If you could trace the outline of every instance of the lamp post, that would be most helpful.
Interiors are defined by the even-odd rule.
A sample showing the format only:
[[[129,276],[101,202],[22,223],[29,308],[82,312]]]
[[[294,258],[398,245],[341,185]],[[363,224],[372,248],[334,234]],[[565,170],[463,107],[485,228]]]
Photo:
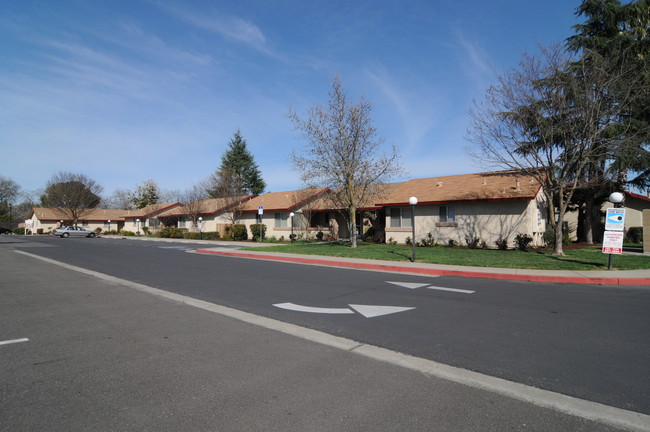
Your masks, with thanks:
[[[136,224],[137,234],[139,237],[140,233],[140,219],[138,218],[136,220]]]
[[[409,198],[409,203],[411,206],[412,213],[411,217],[412,233],[412,239],[411,237],[412,245],[412,262],[415,262],[416,258],[416,251],[415,228],[415,207],[418,201],[417,197],[413,196]]]
[[[64,223],[64,221],[62,220],[60,220],[60,228],[62,228]]]
[[[110,233],[111,229],[111,221],[110,219],[107,221],[108,225],[108,230]]]
[[[294,241],[294,212],[292,212],[290,213],[291,223],[291,233],[290,238],[292,244]]]
[[[614,208],[616,208],[620,207],[620,203],[624,201],[624,196],[622,193],[618,192],[612,192],[609,197],[609,201],[613,203],[614,204]],[[614,254],[610,253],[608,259],[608,270],[611,270],[613,262],[613,255]]]
[[[9,203],[9,225],[10,235],[13,231],[12,230],[12,205],[13,204]]]
[[[198,220],[198,226],[200,237],[201,241],[202,239],[202,222],[203,218],[201,217],[199,217]]]

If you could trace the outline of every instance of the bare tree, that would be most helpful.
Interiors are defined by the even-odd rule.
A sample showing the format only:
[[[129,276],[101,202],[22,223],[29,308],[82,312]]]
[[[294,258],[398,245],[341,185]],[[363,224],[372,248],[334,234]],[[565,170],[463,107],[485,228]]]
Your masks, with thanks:
[[[241,194],[245,187],[243,177],[232,170],[225,169],[218,171],[209,178],[206,183],[206,189],[210,198],[220,198],[224,200],[224,207],[230,209],[224,214],[224,218],[228,220],[232,225],[237,224],[241,218],[248,197]]]
[[[203,181],[194,185],[183,193],[181,201],[185,203],[183,207],[184,213],[192,222],[194,229],[198,229],[198,217],[207,210],[205,200],[209,198],[206,188],[207,183]]]
[[[103,198],[99,206],[103,208],[116,209],[131,210],[135,209],[133,201],[133,194],[131,191],[123,189],[117,189],[107,198]]]
[[[4,176],[0,176],[0,203],[5,202],[11,202],[19,194],[20,186],[16,182],[9,178]]]
[[[326,107],[315,105],[310,108],[305,117],[301,117],[293,111],[288,112],[288,117],[308,142],[301,153],[293,152],[291,158],[295,169],[300,172],[301,179],[304,183],[313,187],[328,187],[334,191],[331,198],[335,205],[346,210],[345,214],[349,227],[351,246],[357,247],[356,217],[357,209],[371,202],[377,195],[379,186],[402,172],[395,146],[388,153],[382,150],[383,139],[377,137],[377,130],[372,124],[371,115],[372,105],[363,99],[356,103],[350,103],[342,88],[341,78],[337,76],[331,80],[332,88],[329,93],[329,101]]]
[[[624,148],[632,137],[624,132],[614,135],[607,132],[615,126],[620,128],[619,119],[625,115],[630,100],[619,96],[615,103],[610,91],[624,72],[606,67],[607,63],[599,61],[597,54],[575,58],[558,45],[547,49],[542,48],[538,57],[524,55],[517,68],[499,77],[498,82],[487,90],[484,101],[476,104],[471,113],[470,139],[478,145],[478,150],[471,154],[482,163],[495,167],[517,170],[534,177],[542,185],[544,194],[549,204],[549,223],[555,231],[555,255],[563,255],[562,228],[567,207],[577,189],[584,185],[586,167],[594,161],[606,158],[604,153]]]
[[[294,230],[301,234],[303,238],[309,239],[312,216],[315,209],[317,200],[323,196],[318,189],[307,188],[294,191],[292,195],[293,206],[298,209],[294,213],[294,219],[293,224]]]
[[[101,201],[100,195],[103,188],[93,180],[82,174],[75,174],[67,172],[60,172],[52,177],[48,183],[42,198],[42,203],[48,207],[56,207],[61,209],[66,216],[75,224],[77,223],[80,218],[98,205]]]

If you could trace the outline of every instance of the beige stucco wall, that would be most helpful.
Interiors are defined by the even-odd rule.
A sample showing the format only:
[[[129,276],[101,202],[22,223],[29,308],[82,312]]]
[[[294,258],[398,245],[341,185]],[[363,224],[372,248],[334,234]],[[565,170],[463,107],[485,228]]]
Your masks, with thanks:
[[[534,238],[534,245],[543,245],[543,233],[546,228],[546,212],[542,198],[538,196],[537,200],[523,201],[473,202],[456,203],[448,205],[455,207],[456,217],[456,224],[439,224],[439,205],[416,205],[415,220],[416,242],[422,241],[430,232],[437,244],[446,244],[452,239],[459,245],[467,245],[466,238],[477,238],[486,242],[489,248],[494,248],[498,239],[506,238],[510,247],[514,247],[514,239],[519,234],[527,234]],[[386,241],[394,240],[398,243],[405,243],[407,237],[411,237],[411,228],[391,228],[390,211],[387,209],[386,222]]]
[[[643,226],[643,210],[650,208],[650,202],[638,199],[630,196],[626,196],[625,203],[625,228],[626,230],[632,227],[638,227]]]
[[[60,227],[60,221],[52,221],[50,220],[40,221],[34,214],[31,219],[34,225],[33,228],[34,234],[36,234],[38,229],[43,229],[43,233],[48,233],[55,229]],[[87,230],[93,231],[97,228],[101,228],[103,230],[107,229],[103,221],[91,221],[85,222],[80,220],[77,225]],[[115,229],[116,228],[116,224],[112,222],[112,228]],[[67,223],[63,224],[67,226]]]

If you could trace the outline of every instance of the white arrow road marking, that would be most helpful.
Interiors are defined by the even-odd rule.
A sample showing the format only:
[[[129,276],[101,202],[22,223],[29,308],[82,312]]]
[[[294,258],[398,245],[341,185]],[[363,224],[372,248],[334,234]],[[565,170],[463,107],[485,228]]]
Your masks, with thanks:
[[[347,308],[323,308],[304,306],[299,305],[291,303],[283,303],[279,304],[274,304],[273,306],[284,309],[302,312],[314,313],[331,314],[353,314],[354,312]]]
[[[348,305],[353,309],[365,317],[370,318],[415,309],[415,307],[401,307],[389,306],[367,305]],[[354,314],[353,310],[346,308],[321,308],[305,306],[289,303],[281,303],[279,304],[273,304],[273,306],[284,309],[295,311],[312,313],[333,314]]]
[[[410,289],[415,289],[427,286],[429,285],[425,283],[419,283],[401,282],[397,282],[387,281],[385,282],[400,286]]]
[[[364,316],[364,317],[369,318],[401,312],[409,310],[415,309],[415,307],[404,307],[384,306],[362,305],[356,305],[350,304],[349,306]]]
[[[0,345],[5,345],[9,344],[25,342],[29,341],[29,339],[27,338],[22,338],[20,339],[8,340],[4,341],[0,341]]]
[[[446,291],[456,292],[460,293],[471,294],[475,292],[476,291],[459,289],[443,287],[430,286],[425,287],[428,289]]]
[[[475,291],[460,289],[441,287],[432,286],[428,284],[422,283],[401,282],[387,281],[385,282],[396,285],[410,289],[416,289],[425,287],[429,289],[454,292],[469,294],[475,293]]]

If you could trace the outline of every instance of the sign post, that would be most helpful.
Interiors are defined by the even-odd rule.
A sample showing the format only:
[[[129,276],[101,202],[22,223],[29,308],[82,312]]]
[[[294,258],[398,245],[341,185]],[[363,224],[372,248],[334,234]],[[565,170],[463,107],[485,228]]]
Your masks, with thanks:
[[[264,231],[262,226],[263,224],[263,214],[264,210],[263,206],[258,206],[259,224],[260,242],[263,241]]]
[[[602,253],[605,253],[609,254],[608,261],[608,270],[612,269],[613,254],[622,254],[624,233],[625,212],[625,208],[608,208],[606,216],[605,229],[603,240]]]

